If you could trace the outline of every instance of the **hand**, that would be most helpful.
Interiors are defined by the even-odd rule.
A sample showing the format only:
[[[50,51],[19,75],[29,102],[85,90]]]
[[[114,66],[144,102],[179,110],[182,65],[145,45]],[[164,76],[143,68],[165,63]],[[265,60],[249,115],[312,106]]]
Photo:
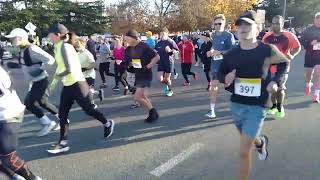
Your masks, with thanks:
[[[313,46],[318,43],[317,40],[313,40],[311,43],[312,47]]]
[[[196,45],[193,47],[197,49],[199,47]]]
[[[225,87],[229,87],[233,82],[235,79],[236,75],[236,71],[234,68],[234,70],[226,75],[225,80]]]
[[[212,56],[215,56],[223,54],[219,51],[215,50],[214,50],[212,52]]]
[[[268,84],[267,89],[267,90],[270,94],[271,93],[277,92],[278,88],[278,86],[276,82],[272,81]]]
[[[165,49],[166,52],[171,52],[172,51],[170,47],[168,46],[166,46]]]
[[[287,54],[286,56],[289,60],[293,60],[294,58],[294,56],[290,54]]]
[[[209,51],[206,53],[207,57],[212,57],[212,53],[213,52]]]

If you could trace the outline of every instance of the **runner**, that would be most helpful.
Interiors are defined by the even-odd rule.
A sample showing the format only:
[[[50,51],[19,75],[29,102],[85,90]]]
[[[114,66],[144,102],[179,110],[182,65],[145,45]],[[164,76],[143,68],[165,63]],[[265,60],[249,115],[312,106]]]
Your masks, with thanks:
[[[100,46],[99,51],[99,63],[100,61],[99,67],[99,71],[102,81],[102,85],[99,87],[104,88],[108,87],[107,86],[106,79],[105,75],[114,77],[115,76],[114,74],[110,72],[111,56],[110,44],[108,42],[106,38],[105,38],[103,42]],[[120,89],[116,87],[114,87],[113,90],[116,91],[120,91]]]
[[[149,123],[153,122],[159,118],[157,111],[153,106],[147,95],[147,88],[151,87],[152,75],[152,67],[156,65],[160,58],[154,50],[150,48],[146,43],[140,42],[139,38],[139,34],[133,30],[129,30],[126,34],[124,38],[125,42],[129,44],[125,51],[125,62],[129,63],[128,67],[130,68],[131,66],[135,68],[135,81],[136,91],[134,95],[134,99],[142,105],[149,110],[149,114],[145,121]]]
[[[86,40],[82,38],[80,38],[74,33],[70,34],[69,35],[71,39],[71,43],[75,48],[78,54],[83,74],[90,88],[90,96],[91,102],[95,110],[98,106],[95,104],[94,99],[94,94],[97,94],[101,102],[104,98],[104,93],[103,89],[98,90],[100,91],[95,91],[94,87],[95,83],[96,74],[94,69],[95,67],[95,61],[93,55],[85,48],[86,46]]]
[[[112,53],[115,60],[114,65],[115,83],[116,84],[115,89],[119,89],[119,81],[121,82],[124,87],[124,95],[127,95],[129,91],[129,85],[128,87],[126,68],[125,63],[123,63],[124,57],[124,52],[125,50],[122,44],[123,44],[122,39],[120,36],[115,36],[114,39],[114,44],[113,53]]]
[[[20,123],[22,122],[24,113],[25,107],[21,102],[15,90],[12,89],[12,84],[9,76],[7,72],[0,66],[0,160],[1,162],[0,167],[0,171],[7,175],[11,179],[22,179],[18,175],[22,176],[26,180],[41,180],[41,178],[33,174],[29,169],[26,163],[18,155],[16,151],[17,147],[17,130]]]
[[[185,81],[183,84],[183,86],[190,86],[190,83],[188,79],[188,75],[192,75],[194,78],[194,79],[196,78],[196,74],[190,71],[191,70],[192,62],[192,56],[194,51],[194,47],[192,42],[188,37],[188,35],[184,35],[182,36],[182,40],[178,45],[178,47],[180,51],[181,59],[181,68],[182,74],[185,80]]]
[[[146,42],[149,46],[150,48],[154,49],[156,44],[156,42],[151,31],[150,31],[146,32],[147,39],[148,38]]]
[[[272,19],[272,31],[266,34],[263,38],[263,42],[275,45],[288,59],[293,60],[298,53],[300,52],[301,48],[300,42],[299,41],[295,35],[290,32],[286,31],[284,31],[284,19],[282,16],[278,15]],[[278,85],[279,87],[277,92],[271,95],[271,98],[273,106],[268,110],[268,114],[272,115],[276,115],[276,117],[280,119],[285,117],[285,113],[283,105],[283,102],[285,98],[286,83],[288,79],[288,77],[289,69],[287,69],[285,73],[286,73],[282,80],[280,81]],[[273,72],[270,72],[274,74],[276,73],[276,66],[274,66],[271,68]]]
[[[305,94],[308,95],[312,92],[311,91],[312,86],[314,86],[314,90],[313,101],[318,103],[320,102],[319,98],[320,88],[320,12],[318,12],[315,16],[314,21],[314,25],[306,29],[302,34],[301,40],[301,44],[303,45],[306,50],[305,57],[305,65],[304,63],[305,71],[305,82],[306,80]],[[312,81],[312,77],[313,79],[313,84]]]
[[[192,40],[194,48],[195,49],[194,52],[195,62],[196,60],[195,66],[199,66],[200,60],[199,62],[200,52],[201,45],[198,44],[198,40],[200,39],[198,34],[194,33],[192,37]]]
[[[163,89],[165,95],[169,97],[173,95],[172,87],[171,74],[174,70],[174,57],[172,56],[174,53],[173,49],[178,50],[180,50],[179,49],[176,44],[173,40],[169,38],[169,32],[167,28],[165,28],[161,31],[160,35],[160,39],[158,43],[156,44],[155,48],[158,53],[160,57],[160,60],[158,66],[158,76],[160,83],[164,84]]]
[[[30,43],[28,40],[28,33],[24,30],[20,28],[17,28],[12,30],[10,34],[5,37],[10,38],[12,44],[21,48],[20,54],[22,67],[24,72],[26,73],[30,80],[29,85],[30,83],[29,91],[26,97],[24,102],[26,109],[34,114],[40,121],[42,128],[37,134],[37,136],[44,136],[48,134],[52,130],[59,130],[59,125],[54,121],[50,119],[45,115],[40,107],[45,109],[58,118],[58,109],[52,104],[48,100],[48,94],[47,89],[49,85],[48,74],[45,69],[45,64],[53,65],[54,61],[55,61],[53,57],[39,47]]]
[[[51,92],[55,87],[58,81],[61,80],[63,84],[63,88],[61,93],[60,102],[59,113],[61,130],[60,128],[60,138],[58,144],[57,144],[47,151],[52,154],[56,154],[68,151],[70,148],[68,145],[69,122],[67,118],[70,110],[75,100],[85,112],[87,114],[93,117],[102,123],[104,128],[104,137],[106,138],[110,137],[113,133],[114,127],[114,121],[112,120],[107,121],[103,114],[98,111],[92,106],[90,98],[90,92],[88,84],[85,81],[85,79],[81,70],[80,60],[79,59],[77,53],[72,45],[65,43],[69,39],[68,34],[68,29],[64,25],[60,24],[55,24],[49,28],[48,33],[48,37],[55,45],[54,49],[57,68],[53,81],[50,87]]]
[[[202,63],[203,61],[204,66],[204,70],[208,84],[207,89],[207,91],[211,91],[211,79],[210,74],[211,64],[212,58],[210,52],[211,54],[212,45],[212,41],[210,37],[210,33],[209,32],[205,32],[202,34],[202,38],[204,42],[205,43],[202,43],[200,50],[200,55]]]
[[[218,14],[220,15],[215,16],[213,20],[213,24],[215,32],[212,35],[212,44],[213,44],[211,52],[207,54],[212,57],[211,67],[212,79],[212,83],[208,89],[212,89],[209,91],[210,97],[210,111],[205,115],[209,118],[215,118],[216,116],[215,111],[215,107],[217,99],[219,82],[217,79],[217,73],[221,64],[223,60],[223,54],[232,48],[235,43],[235,40],[233,34],[225,30],[226,20],[225,16],[222,14]]]
[[[218,75],[220,82],[223,83],[228,91],[232,92],[231,101],[231,110],[235,124],[240,134],[240,155],[239,176],[239,180],[247,180],[249,177],[251,165],[251,152],[253,144],[255,145],[257,150],[259,159],[265,161],[268,157],[268,140],[267,136],[260,136],[260,134],[266,114],[266,105],[268,100],[269,92],[274,92],[277,88],[277,82],[279,82],[284,75],[289,61],[276,47],[262,43],[259,43],[256,38],[258,34],[258,30],[256,22],[256,14],[254,11],[250,11],[240,16],[236,23],[238,30],[238,36],[240,44],[225,54]],[[268,73],[271,64],[278,64],[278,74],[271,79],[271,77]]]
[[[89,40],[88,40],[86,48],[91,52],[94,57],[95,60],[97,60],[96,49],[96,41],[94,40],[94,36],[96,35],[92,34],[90,35],[89,36]]]

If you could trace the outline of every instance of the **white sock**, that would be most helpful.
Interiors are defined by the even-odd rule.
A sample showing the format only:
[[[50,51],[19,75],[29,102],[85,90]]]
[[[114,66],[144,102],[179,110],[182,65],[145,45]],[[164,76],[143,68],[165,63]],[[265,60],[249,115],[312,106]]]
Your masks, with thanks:
[[[319,95],[320,93],[320,89],[316,89],[314,93],[314,95]]]
[[[45,114],[41,119],[40,117],[40,122],[42,125],[46,125],[51,123],[51,121]]]
[[[62,145],[67,145],[68,143],[68,141],[67,140],[63,140],[59,143]]]
[[[214,113],[215,104],[213,103],[211,103],[210,106],[212,113]]]

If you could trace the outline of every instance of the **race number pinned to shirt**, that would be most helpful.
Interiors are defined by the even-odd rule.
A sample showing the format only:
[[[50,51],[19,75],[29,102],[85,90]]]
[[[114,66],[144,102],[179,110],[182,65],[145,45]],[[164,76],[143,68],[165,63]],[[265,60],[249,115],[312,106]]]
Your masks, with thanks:
[[[315,43],[317,44],[313,45],[313,50],[320,50],[320,43]]]
[[[221,60],[223,59],[223,55],[219,54],[221,55],[217,55],[213,56],[214,61]]]
[[[115,61],[117,65],[120,65],[122,62],[122,60],[120,60],[116,59]]]
[[[141,59],[132,59],[132,64],[134,68],[141,69],[142,68]]]
[[[259,97],[261,94],[261,79],[257,78],[258,79],[244,78],[236,78],[235,83],[235,94],[242,96],[251,97]]]

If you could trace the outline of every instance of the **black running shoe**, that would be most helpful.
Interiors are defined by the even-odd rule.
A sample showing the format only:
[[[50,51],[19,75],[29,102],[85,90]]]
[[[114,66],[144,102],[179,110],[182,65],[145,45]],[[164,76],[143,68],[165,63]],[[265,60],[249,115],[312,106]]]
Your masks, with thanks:
[[[110,138],[108,137],[112,136],[113,132],[114,132],[114,128],[115,124],[113,120],[109,120],[110,124],[109,128],[108,126],[107,128],[104,124],[104,137],[106,138]]]

